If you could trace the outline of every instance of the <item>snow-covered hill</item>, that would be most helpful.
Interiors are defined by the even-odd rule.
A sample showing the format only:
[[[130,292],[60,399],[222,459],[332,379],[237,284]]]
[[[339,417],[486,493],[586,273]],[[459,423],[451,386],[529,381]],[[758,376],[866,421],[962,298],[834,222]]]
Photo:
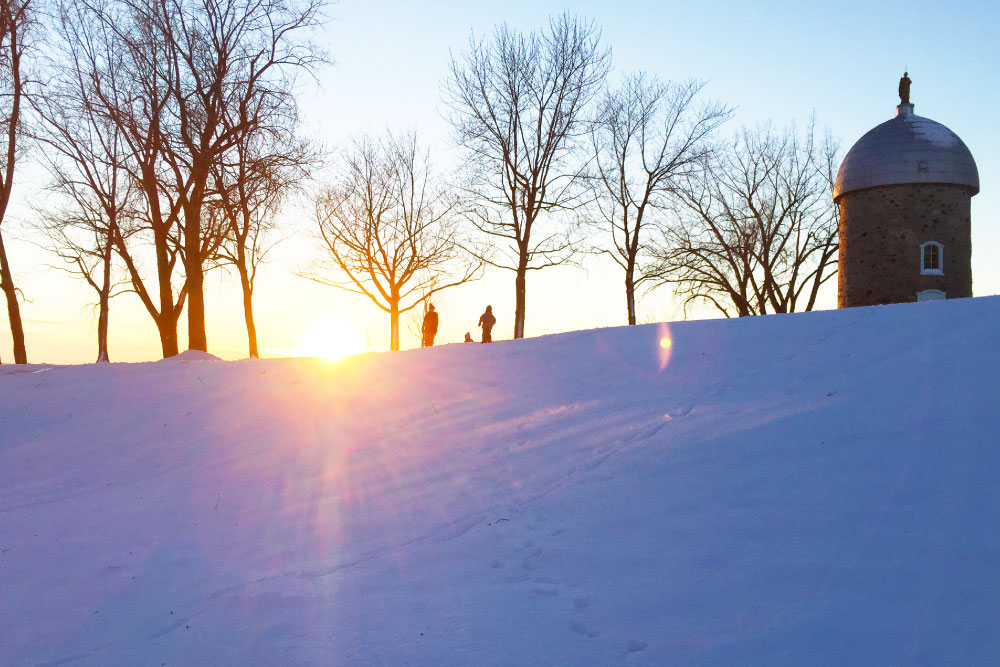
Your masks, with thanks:
[[[1000,297],[830,312],[597,330],[487,345],[457,345],[342,360],[201,361],[69,367],[0,367],[0,663],[116,665],[829,664],[996,664],[1000,659]]]

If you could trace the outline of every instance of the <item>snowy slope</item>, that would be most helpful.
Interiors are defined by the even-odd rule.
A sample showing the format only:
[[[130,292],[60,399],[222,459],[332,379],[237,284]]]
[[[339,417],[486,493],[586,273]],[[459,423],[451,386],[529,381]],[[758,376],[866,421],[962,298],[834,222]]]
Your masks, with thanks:
[[[0,665],[624,664],[996,664],[1000,659],[1000,347],[1000,297],[839,311],[588,331],[489,345],[461,345],[351,358],[334,364],[310,359],[230,362],[202,360],[78,367],[0,366]]]

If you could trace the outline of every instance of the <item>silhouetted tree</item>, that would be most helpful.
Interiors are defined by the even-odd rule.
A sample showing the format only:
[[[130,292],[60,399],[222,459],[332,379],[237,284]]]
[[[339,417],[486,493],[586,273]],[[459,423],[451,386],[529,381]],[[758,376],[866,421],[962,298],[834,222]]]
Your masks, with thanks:
[[[685,306],[698,300],[710,303],[727,317],[813,309],[820,287],[836,273],[838,213],[831,196],[836,164],[836,144],[828,137],[818,142],[813,121],[802,137],[793,129],[779,132],[768,127],[742,130],[728,147],[711,155],[703,172],[689,176],[678,190],[677,221],[665,232],[657,249],[661,284],[672,284]]]
[[[729,117],[730,111],[722,105],[710,101],[696,106],[695,99],[704,84],[696,81],[663,84],[640,72],[627,78],[619,89],[606,92],[600,102],[591,131],[591,140],[594,157],[592,178],[596,193],[593,210],[600,225],[611,230],[611,247],[603,250],[625,271],[625,290],[628,325],[636,324],[635,292],[643,282],[656,277],[655,268],[648,266],[647,228],[660,222],[675,182],[696,172],[710,152],[709,137],[716,128]]]
[[[116,233],[113,247],[123,261],[132,287],[157,327],[164,358],[179,353],[177,326],[187,295],[186,283],[175,285],[175,272],[180,260],[179,197],[170,187],[169,174],[164,157],[172,118],[168,108],[171,100],[173,80],[169,51],[155,29],[156,23],[147,17],[149,11],[115,0],[99,3],[88,0],[66,0],[60,4],[57,28],[60,39],[62,65],[71,71],[66,75],[80,81],[81,103],[93,114],[109,123],[98,127],[119,135],[127,157],[124,166],[135,189],[141,198],[134,213],[137,228],[131,238]],[[154,257],[155,279],[143,278],[143,254],[151,246]],[[110,137],[102,137],[106,145],[111,143]]]
[[[240,280],[250,359],[259,357],[256,329],[253,312],[253,293],[258,267],[278,240],[275,236],[279,208],[291,191],[299,188],[302,180],[307,177],[316,159],[305,143],[296,139],[294,117],[289,117],[280,126],[274,125],[266,131],[249,131],[213,168],[215,187],[208,209],[210,215],[220,218],[227,229],[225,239],[216,252],[214,260],[235,267]]]
[[[367,138],[357,139],[344,157],[343,174],[317,201],[317,218],[320,239],[330,258],[303,275],[317,281],[366,296],[390,316],[390,348],[399,350],[399,316],[424,302],[435,293],[475,278],[482,265],[463,254],[455,221],[456,204],[453,195],[433,176],[427,153],[419,149],[415,135],[411,134],[401,139],[388,138],[380,142]],[[331,271],[344,277],[330,277]]]
[[[27,363],[24,334],[18,301],[18,291],[15,285],[2,234],[2,225],[5,220],[12,190],[15,170],[21,148],[22,115],[26,77],[23,58],[28,38],[32,29],[34,8],[30,0],[0,0],[0,130],[5,140],[4,150],[0,151],[3,162],[0,166],[0,288],[5,296],[13,345],[14,361],[18,364]]]
[[[305,37],[317,24],[322,0],[160,0],[164,9],[152,14],[170,57],[169,71],[174,77],[169,108],[175,117],[164,153],[182,209],[183,253],[188,292],[189,348],[207,351],[202,265],[213,255],[221,238],[214,237],[209,226],[203,226],[202,211],[211,186],[212,168],[248,134],[269,123],[283,109],[295,110],[294,79],[300,72],[311,73],[324,61],[323,51]],[[127,0],[140,7],[146,0]]]
[[[84,30],[86,75],[95,82],[91,101],[120,131],[131,154],[130,172],[145,200],[143,215],[155,249],[159,298],[158,307],[144,284],[134,249],[122,242],[116,245],[130,273],[134,287],[158,327],[165,357],[177,353],[176,322],[187,298],[189,348],[207,350],[203,282],[204,264],[214,256],[228,227],[216,216],[205,216],[206,203],[213,197],[214,170],[247,135],[264,130],[273,118],[293,113],[296,105],[293,93],[298,73],[312,73],[324,56],[305,36],[317,23],[322,0],[133,0],[69,0],[63,10],[65,33]],[[184,269],[184,282],[177,292],[173,277],[179,259]]]
[[[599,46],[599,31],[595,25],[564,13],[550,20],[547,31],[522,34],[504,24],[495,29],[490,41],[471,39],[469,50],[460,61],[452,58],[446,92],[458,144],[465,149],[467,158],[464,168],[469,176],[466,217],[490,240],[478,248],[477,255],[492,266],[515,271],[514,339],[524,337],[526,272],[560,264],[572,253],[574,244],[565,231],[552,227],[542,231],[535,227],[542,213],[571,208],[579,202],[573,186],[580,171],[572,153],[585,129],[582,112],[598,90],[609,68],[610,53]]]
[[[79,77],[81,70],[73,63],[71,50],[69,60],[57,64],[44,94],[35,96],[34,107],[42,122],[36,131],[36,138],[44,148],[42,155],[52,179],[50,188],[59,203],[38,211],[45,221],[41,227],[51,242],[51,248],[63,261],[65,270],[81,277],[97,292],[98,324],[98,362],[109,362],[108,339],[110,300],[117,285],[113,278],[113,251],[116,239],[129,237],[133,232],[132,220],[137,202],[135,188],[126,167],[128,154],[118,128],[89,105],[90,81]]]

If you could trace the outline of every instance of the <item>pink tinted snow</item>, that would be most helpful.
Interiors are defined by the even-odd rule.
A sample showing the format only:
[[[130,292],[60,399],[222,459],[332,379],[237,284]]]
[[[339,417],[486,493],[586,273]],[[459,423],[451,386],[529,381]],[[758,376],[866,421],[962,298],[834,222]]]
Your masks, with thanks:
[[[827,312],[588,331],[482,346],[458,345],[329,361],[299,360],[35,367],[0,374],[0,664],[379,664],[990,663],[1000,657],[1000,596],[995,595],[1000,537],[998,346],[1000,297]]]

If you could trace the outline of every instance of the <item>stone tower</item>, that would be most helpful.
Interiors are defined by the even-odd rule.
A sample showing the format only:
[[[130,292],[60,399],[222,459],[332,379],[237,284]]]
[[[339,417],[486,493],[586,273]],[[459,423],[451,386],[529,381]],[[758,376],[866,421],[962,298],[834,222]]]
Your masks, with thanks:
[[[899,88],[901,100],[896,117],[873,128],[854,144],[841,163],[832,195],[840,210],[838,282],[838,304],[839,308],[972,296],[970,198],[980,191],[977,167],[969,150],[955,133],[935,121],[915,115],[909,99],[910,80],[905,72]]]

